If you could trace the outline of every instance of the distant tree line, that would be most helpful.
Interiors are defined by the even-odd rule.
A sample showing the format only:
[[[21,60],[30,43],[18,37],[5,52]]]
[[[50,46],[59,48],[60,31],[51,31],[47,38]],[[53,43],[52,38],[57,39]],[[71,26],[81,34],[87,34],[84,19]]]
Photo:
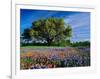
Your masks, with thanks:
[[[76,47],[81,47],[85,46],[86,48],[86,46],[89,47],[90,47],[90,41],[78,41],[80,42],[75,42],[71,43],[71,46]]]

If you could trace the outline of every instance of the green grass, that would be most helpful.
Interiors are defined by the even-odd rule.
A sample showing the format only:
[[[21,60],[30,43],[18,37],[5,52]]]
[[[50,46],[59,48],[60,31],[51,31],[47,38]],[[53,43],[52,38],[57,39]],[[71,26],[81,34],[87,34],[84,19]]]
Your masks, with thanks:
[[[54,47],[64,47],[62,46],[21,46],[21,48],[43,48]]]

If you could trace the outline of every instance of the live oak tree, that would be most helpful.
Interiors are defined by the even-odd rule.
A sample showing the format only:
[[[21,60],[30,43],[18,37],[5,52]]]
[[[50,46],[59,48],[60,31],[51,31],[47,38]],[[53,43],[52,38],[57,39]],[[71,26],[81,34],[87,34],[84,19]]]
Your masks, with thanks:
[[[38,20],[33,22],[32,25],[32,27],[30,29],[29,34],[28,32],[29,36],[36,38],[38,40],[45,40],[49,46],[50,45],[53,43],[57,43],[55,42],[59,43],[63,40],[67,40],[66,39],[71,37],[72,33],[72,29],[69,24],[65,24],[64,19],[62,18],[58,18],[50,17],[52,18],[40,19]]]

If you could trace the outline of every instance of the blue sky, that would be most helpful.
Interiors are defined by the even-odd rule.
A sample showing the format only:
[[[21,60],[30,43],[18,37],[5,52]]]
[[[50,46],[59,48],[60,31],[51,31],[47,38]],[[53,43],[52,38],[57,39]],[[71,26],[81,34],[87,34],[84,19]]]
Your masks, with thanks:
[[[82,12],[68,11],[55,11],[41,10],[22,9],[20,11],[20,28],[21,34],[25,28],[30,28],[33,21],[34,23],[34,21],[39,19],[42,18],[54,17],[59,18],[64,18],[65,23],[67,24],[67,23],[71,25],[72,29],[72,35],[71,40],[72,42],[81,41],[86,41],[88,40],[89,42],[90,38],[90,13],[88,12]]]

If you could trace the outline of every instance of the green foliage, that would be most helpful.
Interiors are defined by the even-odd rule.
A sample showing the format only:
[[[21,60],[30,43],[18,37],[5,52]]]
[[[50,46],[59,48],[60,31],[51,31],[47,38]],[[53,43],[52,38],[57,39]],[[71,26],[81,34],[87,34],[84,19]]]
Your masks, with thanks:
[[[62,40],[56,44],[59,46],[69,46],[70,44],[70,40]]]
[[[72,27],[71,29],[70,25],[65,25],[64,20],[63,18],[55,18],[51,17],[51,18],[42,19],[35,21],[32,23],[32,27],[27,31],[25,30],[23,34],[25,36],[23,37],[36,38],[38,40],[45,40],[46,41],[48,46],[53,45],[51,44],[55,45],[53,44],[57,45],[58,42],[59,44],[59,45],[63,46],[67,46],[65,45],[66,43],[65,39],[69,39],[71,37],[72,33]]]
[[[70,26],[66,26],[66,27],[65,29],[64,19],[60,18],[46,18],[48,19],[44,19],[38,20],[32,23],[32,28],[33,32],[30,34],[38,39],[45,39],[47,41],[48,45],[51,45],[52,41],[53,42],[59,41],[58,42],[61,40],[71,36],[71,27]]]
[[[90,47],[90,42],[88,41],[85,41],[81,42],[75,42],[71,44],[73,47],[79,47],[77,46],[81,47],[79,46],[85,46]]]
[[[29,28],[25,28],[27,29],[24,29],[24,31],[22,35],[23,37],[23,39],[30,39],[31,37],[30,33],[30,29]]]

